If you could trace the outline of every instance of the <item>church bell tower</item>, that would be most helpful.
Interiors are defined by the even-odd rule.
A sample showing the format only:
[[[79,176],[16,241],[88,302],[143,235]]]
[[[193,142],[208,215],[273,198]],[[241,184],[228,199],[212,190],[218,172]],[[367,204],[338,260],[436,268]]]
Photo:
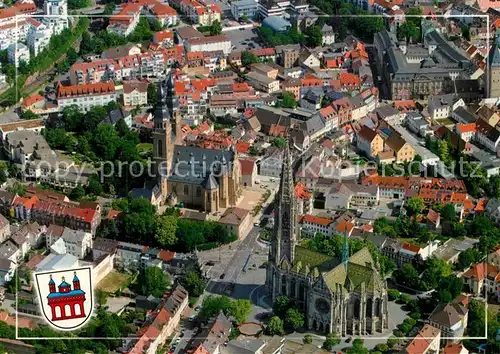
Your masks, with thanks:
[[[276,265],[280,265],[283,260],[292,265],[294,261],[295,248],[297,241],[297,220],[295,194],[293,179],[293,175],[292,158],[288,140],[283,153],[283,160],[280,184],[279,190],[275,200],[275,215],[274,236],[272,241],[271,254],[272,260]]]
[[[171,168],[173,150],[174,148],[175,135],[173,132],[173,126],[171,117],[172,103],[172,80],[171,75],[158,82],[157,101],[154,111],[154,127],[152,135],[153,141],[153,157],[155,165],[155,171],[157,182],[160,188],[163,202],[167,195],[167,178]],[[173,122],[176,128],[178,126],[177,122]],[[177,117],[177,113],[173,116]]]

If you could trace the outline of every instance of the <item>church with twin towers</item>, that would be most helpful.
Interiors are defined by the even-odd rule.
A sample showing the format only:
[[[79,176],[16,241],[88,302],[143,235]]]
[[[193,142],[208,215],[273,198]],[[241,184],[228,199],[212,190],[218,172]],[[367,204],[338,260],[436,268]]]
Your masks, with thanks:
[[[380,333],[388,328],[387,285],[367,247],[351,255],[346,235],[344,239],[341,256],[337,259],[322,253],[312,251],[299,245],[300,233],[297,224],[297,211],[294,190],[292,158],[288,143],[284,155],[280,185],[275,201],[275,222],[271,247],[266,270],[266,287],[273,302],[280,296],[284,295],[291,299],[305,315],[305,325],[309,329],[325,333],[335,333],[340,336],[351,335],[367,335]]]

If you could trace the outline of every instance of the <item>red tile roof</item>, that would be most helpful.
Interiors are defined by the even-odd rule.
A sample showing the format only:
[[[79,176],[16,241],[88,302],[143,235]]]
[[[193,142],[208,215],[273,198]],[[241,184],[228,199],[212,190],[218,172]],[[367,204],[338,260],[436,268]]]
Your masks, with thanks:
[[[36,325],[34,321],[30,319],[24,317],[18,316],[17,320],[17,324],[18,328],[26,328],[33,329]],[[0,321],[6,322],[9,326],[16,326],[16,317],[12,316],[7,312],[3,311],[0,311]]]
[[[242,141],[241,141],[237,143],[236,142],[235,147],[238,153],[248,153],[251,145],[250,143]]]
[[[472,132],[476,132],[476,123],[469,123],[465,124],[461,123],[457,123],[455,127],[456,127],[457,133],[462,134]]]
[[[64,86],[60,83],[58,83],[57,90],[57,98],[61,98],[78,96],[95,95],[102,95],[116,92],[115,91],[115,86],[113,82],[107,83],[98,83],[92,84],[76,85]]]
[[[442,354],[459,354],[461,353],[463,348],[464,348],[462,344],[454,343],[448,343],[444,348]]]
[[[325,218],[319,217],[314,216],[309,214],[305,214],[299,219],[301,223],[307,223],[320,225],[327,226],[334,222],[333,221],[333,220]]]
[[[239,162],[240,162],[241,170],[241,174],[244,175],[252,175],[254,171],[255,167],[255,161],[252,159],[240,159]]]
[[[340,83],[343,87],[344,86],[356,87],[360,85],[361,81],[359,76],[355,74],[349,73],[342,73],[339,75]]]
[[[295,193],[297,198],[302,199],[310,199],[312,196],[312,194],[306,187],[302,182],[297,182],[295,186]]]
[[[477,281],[484,280],[487,276],[496,280],[500,282],[500,272],[495,266],[485,263],[479,263],[470,267],[461,277],[468,278],[473,278]]]
[[[171,251],[165,250],[162,249],[159,253],[158,256],[158,258],[165,262],[169,262],[175,257],[176,253]]]
[[[23,100],[23,106],[27,108],[38,102],[43,101],[44,101],[44,97],[37,93],[28,97]]]

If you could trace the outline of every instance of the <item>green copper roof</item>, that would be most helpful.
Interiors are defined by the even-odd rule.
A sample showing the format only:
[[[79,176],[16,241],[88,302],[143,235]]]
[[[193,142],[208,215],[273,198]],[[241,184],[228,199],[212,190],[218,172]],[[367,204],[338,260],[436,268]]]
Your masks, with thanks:
[[[347,265],[347,276],[346,273],[346,269],[343,264],[341,264],[323,275],[324,282],[332,291],[336,291],[336,284],[340,284],[345,287],[351,290],[360,290],[362,282],[363,284],[364,282],[366,290],[381,290],[385,287],[380,276],[375,268],[374,262],[369,250],[365,247],[352,256],[351,256]]]
[[[306,268],[310,270],[317,267],[320,272],[328,271],[334,267],[336,263],[334,258],[324,254],[318,252],[312,251],[306,248],[299,246],[295,246],[295,257],[294,264],[292,270],[297,273],[306,274]]]

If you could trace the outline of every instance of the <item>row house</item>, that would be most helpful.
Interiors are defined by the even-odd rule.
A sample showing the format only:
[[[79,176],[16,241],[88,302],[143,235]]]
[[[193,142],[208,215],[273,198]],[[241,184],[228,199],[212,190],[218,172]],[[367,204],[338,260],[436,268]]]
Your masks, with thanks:
[[[336,110],[335,110],[334,106],[331,105],[326,107],[319,110],[319,114],[323,120],[325,124],[325,130],[328,131],[332,131],[337,129],[339,125],[339,117]]]
[[[117,9],[117,11],[111,16],[109,20],[109,24],[107,28],[107,32],[115,34],[122,37],[125,37],[131,34],[135,29],[139,23],[141,14],[142,6],[141,4],[133,3],[127,3]]]
[[[480,144],[493,153],[497,154],[500,141],[500,132],[496,128],[492,126],[486,121],[480,118],[476,122],[476,131],[475,140]]]
[[[470,142],[475,136],[477,131],[476,127],[476,123],[469,123],[465,124],[461,123],[457,123],[456,125],[455,123],[454,129],[455,133],[459,135],[460,138],[466,142]]]
[[[189,298],[188,293],[181,285],[177,285],[177,287],[170,293],[162,298],[157,308],[151,312],[151,314],[143,325],[139,330],[136,335],[130,337],[124,338],[123,343],[124,353],[128,353],[133,354],[137,353],[154,354],[163,346],[167,339],[172,336],[179,324],[182,316],[184,316],[185,312],[188,307]]]
[[[268,62],[266,61],[276,62],[276,50],[273,46],[273,48],[265,47],[267,48],[253,49],[248,51],[253,54],[262,62]]]
[[[57,100],[60,111],[64,110],[64,107],[74,105],[78,106],[79,110],[85,112],[89,111],[93,106],[104,106],[111,102],[116,101],[117,96],[114,83],[101,83],[78,85],[63,86],[61,83],[58,83],[57,90]]]
[[[66,202],[38,202],[33,205],[31,216],[33,220],[45,225],[56,224],[56,225],[65,226],[75,230],[81,230],[94,234],[101,220],[101,208],[99,204],[95,203],[88,203],[74,204]]]

